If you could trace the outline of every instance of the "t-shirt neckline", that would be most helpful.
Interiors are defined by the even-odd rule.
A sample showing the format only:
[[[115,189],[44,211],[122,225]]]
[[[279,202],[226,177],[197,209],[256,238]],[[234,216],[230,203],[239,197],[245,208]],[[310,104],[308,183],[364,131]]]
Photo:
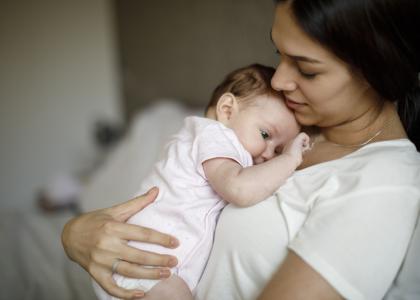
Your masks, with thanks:
[[[377,146],[385,146],[392,143],[407,143],[411,145],[412,146],[414,146],[411,141],[407,138],[401,138],[399,139],[387,140],[370,143],[354,151],[339,158],[319,163],[308,167],[303,169],[297,170],[296,169],[295,174],[300,174],[305,172],[308,170],[316,169],[317,167],[322,166],[326,164],[334,163],[337,161],[349,158],[362,152],[369,148]]]

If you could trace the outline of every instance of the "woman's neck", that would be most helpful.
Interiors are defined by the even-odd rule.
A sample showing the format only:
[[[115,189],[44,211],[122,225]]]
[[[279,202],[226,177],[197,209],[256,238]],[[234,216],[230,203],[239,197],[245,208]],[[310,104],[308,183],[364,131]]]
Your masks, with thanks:
[[[367,118],[355,120],[351,123],[345,125],[332,128],[324,128],[320,130],[306,130],[311,137],[312,141],[312,149],[306,153],[303,158],[303,162],[298,169],[303,169],[310,166],[324,162],[341,158],[359,149],[365,145],[380,141],[399,139],[407,137],[394,105],[388,101],[377,114]]]
[[[361,115],[350,121],[336,126],[320,129],[319,141],[323,141],[338,146],[358,148],[371,142],[387,139],[387,133],[393,130],[402,127],[395,107],[391,102],[387,101],[379,107],[368,110]]]

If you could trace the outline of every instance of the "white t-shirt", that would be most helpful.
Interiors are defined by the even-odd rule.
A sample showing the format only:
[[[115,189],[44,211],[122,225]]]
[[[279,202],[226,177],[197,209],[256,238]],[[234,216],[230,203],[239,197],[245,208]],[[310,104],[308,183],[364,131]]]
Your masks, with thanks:
[[[205,271],[197,289],[196,299],[204,300],[256,299],[285,257],[290,248],[323,276],[345,299],[382,299],[396,277],[405,255],[418,217],[420,204],[420,155],[410,141],[403,139],[370,144],[340,159],[322,163],[298,171],[270,198],[252,207],[239,208],[229,205],[223,210],[217,227],[214,246]]]

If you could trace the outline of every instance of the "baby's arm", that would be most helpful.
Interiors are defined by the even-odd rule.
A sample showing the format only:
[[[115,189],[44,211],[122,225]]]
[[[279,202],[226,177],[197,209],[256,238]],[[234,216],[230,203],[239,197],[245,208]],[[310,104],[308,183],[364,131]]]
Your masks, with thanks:
[[[263,163],[245,168],[235,161],[227,158],[216,158],[203,162],[203,168],[206,176],[213,189],[226,201],[242,207],[253,205],[263,200],[274,193],[277,188],[282,185],[302,162],[302,152],[309,148],[309,138],[305,133],[301,133],[285,147],[282,154]]]

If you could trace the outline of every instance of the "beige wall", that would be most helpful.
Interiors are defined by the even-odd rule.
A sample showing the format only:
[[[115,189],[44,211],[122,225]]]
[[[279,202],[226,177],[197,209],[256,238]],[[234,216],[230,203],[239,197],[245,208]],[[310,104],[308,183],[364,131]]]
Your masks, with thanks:
[[[92,140],[91,131],[95,119],[105,117],[115,121],[120,118],[118,79],[116,75],[116,56],[114,42],[114,31],[111,8],[107,0],[39,0],[19,1],[7,0],[0,3],[0,209],[31,206],[36,192],[49,178],[57,173],[78,171],[91,161],[95,151]]]
[[[126,109],[130,112],[134,109],[159,97],[173,97],[183,99],[189,103],[204,105],[208,101],[211,91],[226,73],[238,67],[255,62],[271,65],[275,65],[277,59],[269,37],[274,7],[273,0],[178,0],[174,1],[138,0],[117,0],[116,4],[119,29],[119,35],[126,104]]]
[[[275,65],[276,59],[269,37],[273,8],[272,0],[178,0],[172,1],[138,0],[41,0],[17,1],[0,1],[0,209],[20,207],[32,205],[36,192],[51,177],[60,172],[77,172],[96,155],[91,135],[92,125],[97,118],[121,119],[121,107],[128,112],[159,97],[177,98],[198,105],[204,105],[208,100],[211,91],[227,72],[235,68],[255,62]],[[114,40],[113,7],[118,11],[119,36],[121,56],[117,67],[117,48]],[[126,103],[120,106],[119,71],[124,75],[123,85]]]

